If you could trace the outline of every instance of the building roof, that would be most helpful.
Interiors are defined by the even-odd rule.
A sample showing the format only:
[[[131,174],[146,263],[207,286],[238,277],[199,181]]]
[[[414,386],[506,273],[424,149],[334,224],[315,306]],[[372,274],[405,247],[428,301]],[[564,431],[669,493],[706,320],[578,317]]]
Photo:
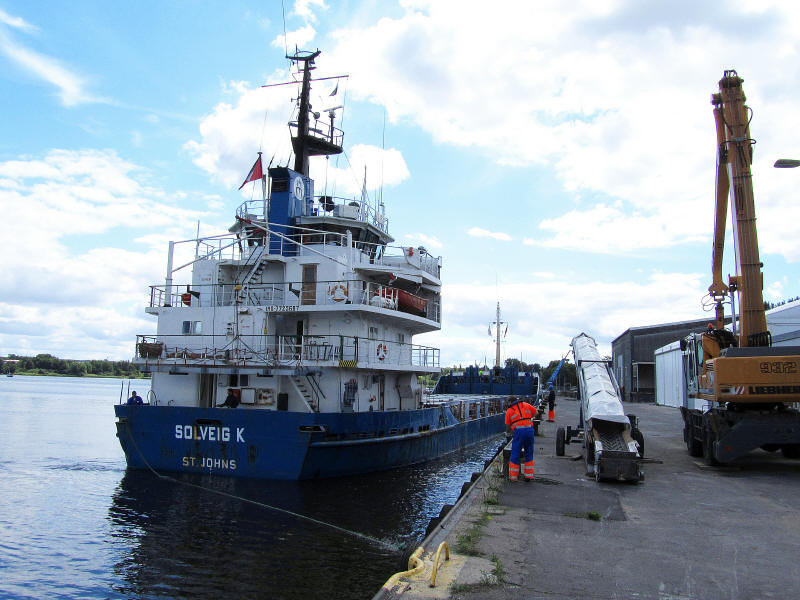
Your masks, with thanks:
[[[773,316],[786,311],[795,312],[800,312],[800,299],[791,301],[771,309],[766,312],[767,317]]]
[[[684,321],[644,326],[632,327],[626,330],[612,341],[612,344],[625,336],[629,333],[644,332],[652,332],[656,330],[664,330],[675,329],[692,328],[696,326],[705,326],[709,321],[713,321],[713,317]],[[730,317],[726,318],[726,322],[730,322]]]

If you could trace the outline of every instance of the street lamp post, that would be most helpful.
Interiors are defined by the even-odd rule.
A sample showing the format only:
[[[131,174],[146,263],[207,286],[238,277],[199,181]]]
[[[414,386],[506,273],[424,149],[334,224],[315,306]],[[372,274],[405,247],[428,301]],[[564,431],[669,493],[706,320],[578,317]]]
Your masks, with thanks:
[[[778,159],[774,164],[774,168],[794,168],[800,166],[800,160],[792,159]]]

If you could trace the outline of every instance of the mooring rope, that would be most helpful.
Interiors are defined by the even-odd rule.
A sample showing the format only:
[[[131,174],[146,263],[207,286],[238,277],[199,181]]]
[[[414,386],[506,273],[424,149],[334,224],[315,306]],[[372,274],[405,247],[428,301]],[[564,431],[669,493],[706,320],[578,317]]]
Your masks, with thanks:
[[[141,458],[150,471],[160,479],[195,488],[274,511],[283,513],[339,532],[374,544],[395,552],[400,551],[399,547],[377,538],[302,514],[275,506],[219,490],[207,487],[186,481],[182,481],[173,477],[159,473],[151,466],[139,448],[129,426],[125,423],[128,435]]]

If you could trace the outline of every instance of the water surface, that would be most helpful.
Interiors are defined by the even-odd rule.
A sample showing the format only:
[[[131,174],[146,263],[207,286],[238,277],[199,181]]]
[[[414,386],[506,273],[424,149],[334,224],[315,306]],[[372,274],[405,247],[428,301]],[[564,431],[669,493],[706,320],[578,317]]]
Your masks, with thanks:
[[[369,598],[400,565],[400,548],[421,537],[430,518],[438,515],[442,505],[455,502],[463,483],[492,455],[500,440],[495,440],[423,465],[356,477],[304,482],[267,481],[184,475],[163,479],[148,471],[126,471],[124,456],[115,435],[113,406],[120,398],[121,380],[18,376],[0,379],[0,598],[205,598],[234,597],[291,599],[308,598]],[[280,507],[367,537],[354,535],[268,508]],[[136,380],[130,386],[145,398],[150,381]],[[130,391],[125,381],[123,397]]]

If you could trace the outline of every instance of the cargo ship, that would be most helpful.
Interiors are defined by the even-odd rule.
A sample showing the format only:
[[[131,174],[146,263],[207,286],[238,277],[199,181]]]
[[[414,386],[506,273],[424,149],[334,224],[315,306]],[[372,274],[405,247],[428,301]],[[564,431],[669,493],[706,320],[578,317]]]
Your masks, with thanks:
[[[265,173],[260,155],[244,183],[262,184],[262,197],[244,202],[236,209],[235,222],[225,234],[169,243],[165,284],[151,286],[147,312],[157,318],[156,335],[137,335],[135,365],[152,376],[152,389],[143,403],[121,400],[115,407],[117,434],[129,467],[274,479],[304,479],[342,476],[421,463],[502,433],[506,397],[431,398],[425,397],[418,377],[440,372],[440,349],[414,344],[413,335],[441,329],[441,259],[423,248],[394,245],[384,205],[367,197],[341,198],[317,191],[309,172],[309,158],[342,153],[343,133],[334,123],[336,109],[327,110],[328,122],[310,107],[309,98],[315,61],[320,51],[288,55],[298,73],[297,119],[289,123],[294,157],[293,168],[268,165]],[[182,249],[189,247],[192,255],[184,263]]]
[[[433,395],[444,394],[514,395],[532,398],[537,396],[539,389],[539,376],[537,372],[532,371],[521,371],[513,364],[508,364],[504,367],[501,366],[501,339],[506,337],[508,324],[501,320],[500,304],[498,300],[496,311],[496,319],[490,326],[488,331],[490,336],[494,327],[495,339],[495,365],[491,369],[486,366],[471,365],[463,369],[453,370],[439,377],[433,390]]]

